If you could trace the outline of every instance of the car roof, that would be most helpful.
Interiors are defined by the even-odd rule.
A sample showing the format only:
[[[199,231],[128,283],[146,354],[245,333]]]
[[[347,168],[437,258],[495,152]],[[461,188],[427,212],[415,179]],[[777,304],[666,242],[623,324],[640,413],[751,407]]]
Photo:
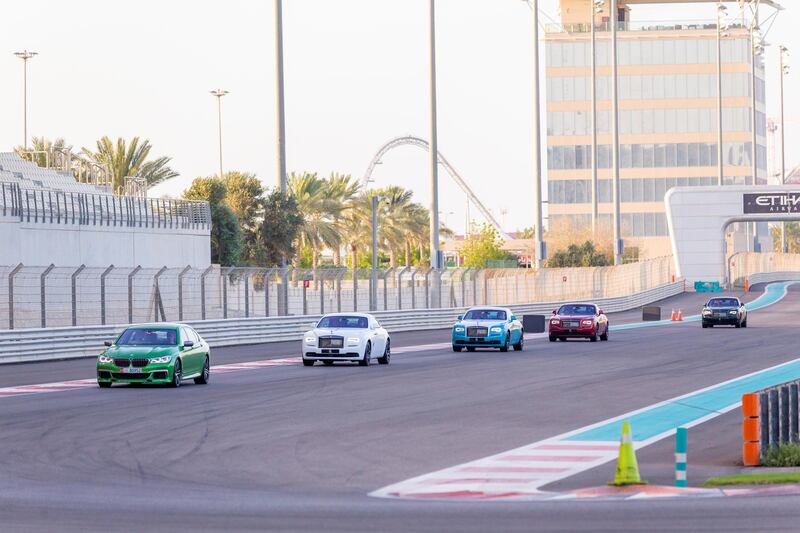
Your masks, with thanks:
[[[583,305],[590,305],[596,307],[601,307],[596,304],[592,302],[567,302],[560,304],[559,307],[567,306],[572,305],[572,306]]]
[[[470,307],[467,311],[480,310],[493,310],[511,312],[510,308],[494,306],[478,306],[474,307]]]
[[[374,316],[370,314],[365,313],[353,312],[349,313],[345,312],[338,312],[336,313],[329,313],[325,314],[322,318],[328,317],[339,316],[349,316],[369,318],[374,318]]]
[[[152,323],[136,324],[128,326],[126,329],[148,329],[152,328],[169,329],[176,329],[182,327],[192,327],[185,324],[177,323],[171,323],[162,322],[158,323]]]

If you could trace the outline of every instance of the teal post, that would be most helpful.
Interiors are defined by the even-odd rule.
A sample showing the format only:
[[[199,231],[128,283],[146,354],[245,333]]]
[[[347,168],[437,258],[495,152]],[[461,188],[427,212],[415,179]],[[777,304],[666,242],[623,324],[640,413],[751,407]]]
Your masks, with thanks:
[[[687,487],[687,429],[683,427],[676,429],[676,449],[675,458],[676,462],[675,479],[675,487]]]

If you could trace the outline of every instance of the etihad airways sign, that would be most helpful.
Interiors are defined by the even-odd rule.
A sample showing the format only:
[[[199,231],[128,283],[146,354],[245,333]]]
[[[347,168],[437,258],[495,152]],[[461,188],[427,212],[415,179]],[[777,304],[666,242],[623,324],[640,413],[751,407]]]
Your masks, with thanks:
[[[743,214],[749,214],[791,213],[800,213],[800,192],[776,192],[772,193],[743,194]]]

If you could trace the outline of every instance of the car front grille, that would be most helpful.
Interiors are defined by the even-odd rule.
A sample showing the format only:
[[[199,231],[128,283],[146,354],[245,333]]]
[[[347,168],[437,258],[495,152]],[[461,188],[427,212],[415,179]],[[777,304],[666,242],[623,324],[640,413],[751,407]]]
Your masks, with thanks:
[[[467,337],[486,337],[488,334],[488,328],[484,327],[467,327]]]
[[[150,372],[146,373],[139,373],[135,374],[121,373],[113,373],[112,375],[114,379],[133,380],[145,380],[150,377]]]
[[[149,364],[149,360],[146,358],[135,358],[131,359],[125,358],[114,358],[114,362],[115,366],[120,367],[131,367],[141,368],[146,366]]]
[[[579,325],[579,321],[574,320],[572,321],[562,321],[562,327],[569,328],[577,328]]]
[[[342,348],[344,339],[341,337],[331,336],[326,337],[319,337],[319,348]]]

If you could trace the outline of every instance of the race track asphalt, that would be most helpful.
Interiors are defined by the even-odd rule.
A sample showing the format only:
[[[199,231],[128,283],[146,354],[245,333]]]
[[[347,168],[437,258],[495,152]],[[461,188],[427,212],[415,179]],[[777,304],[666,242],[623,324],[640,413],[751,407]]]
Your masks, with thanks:
[[[366,493],[389,484],[536,441],[799,357],[796,329],[800,307],[800,289],[792,289],[784,301],[752,314],[747,329],[701,329],[697,321],[613,332],[610,343],[529,341],[524,352],[453,353],[449,348],[421,348],[397,354],[389,366],[282,366],[215,375],[208,387],[190,384],[179,389],[123,386],[0,398],[0,531],[582,531],[652,530],[667,531],[796,529],[800,514],[800,497],[772,497],[590,502],[563,501],[515,503],[406,501],[371,498]],[[690,473],[697,460],[695,483],[703,481],[700,473],[732,467],[739,444],[730,413],[691,430]],[[0,366],[0,387],[93,377],[93,360]],[[214,350],[214,364],[297,355],[297,342]],[[671,443],[662,441],[640,451],[643,474],[661,482],[672,480]],[[392,344],[398,348],[449,341],[447,331],[395,334]],[[604,484],[614,472],[611,464],[562,481],[565,487]],[[663,303],[696,313],[705,295],[686,294]],[[636,312],[611,316],[615,324],[636,321]]]

